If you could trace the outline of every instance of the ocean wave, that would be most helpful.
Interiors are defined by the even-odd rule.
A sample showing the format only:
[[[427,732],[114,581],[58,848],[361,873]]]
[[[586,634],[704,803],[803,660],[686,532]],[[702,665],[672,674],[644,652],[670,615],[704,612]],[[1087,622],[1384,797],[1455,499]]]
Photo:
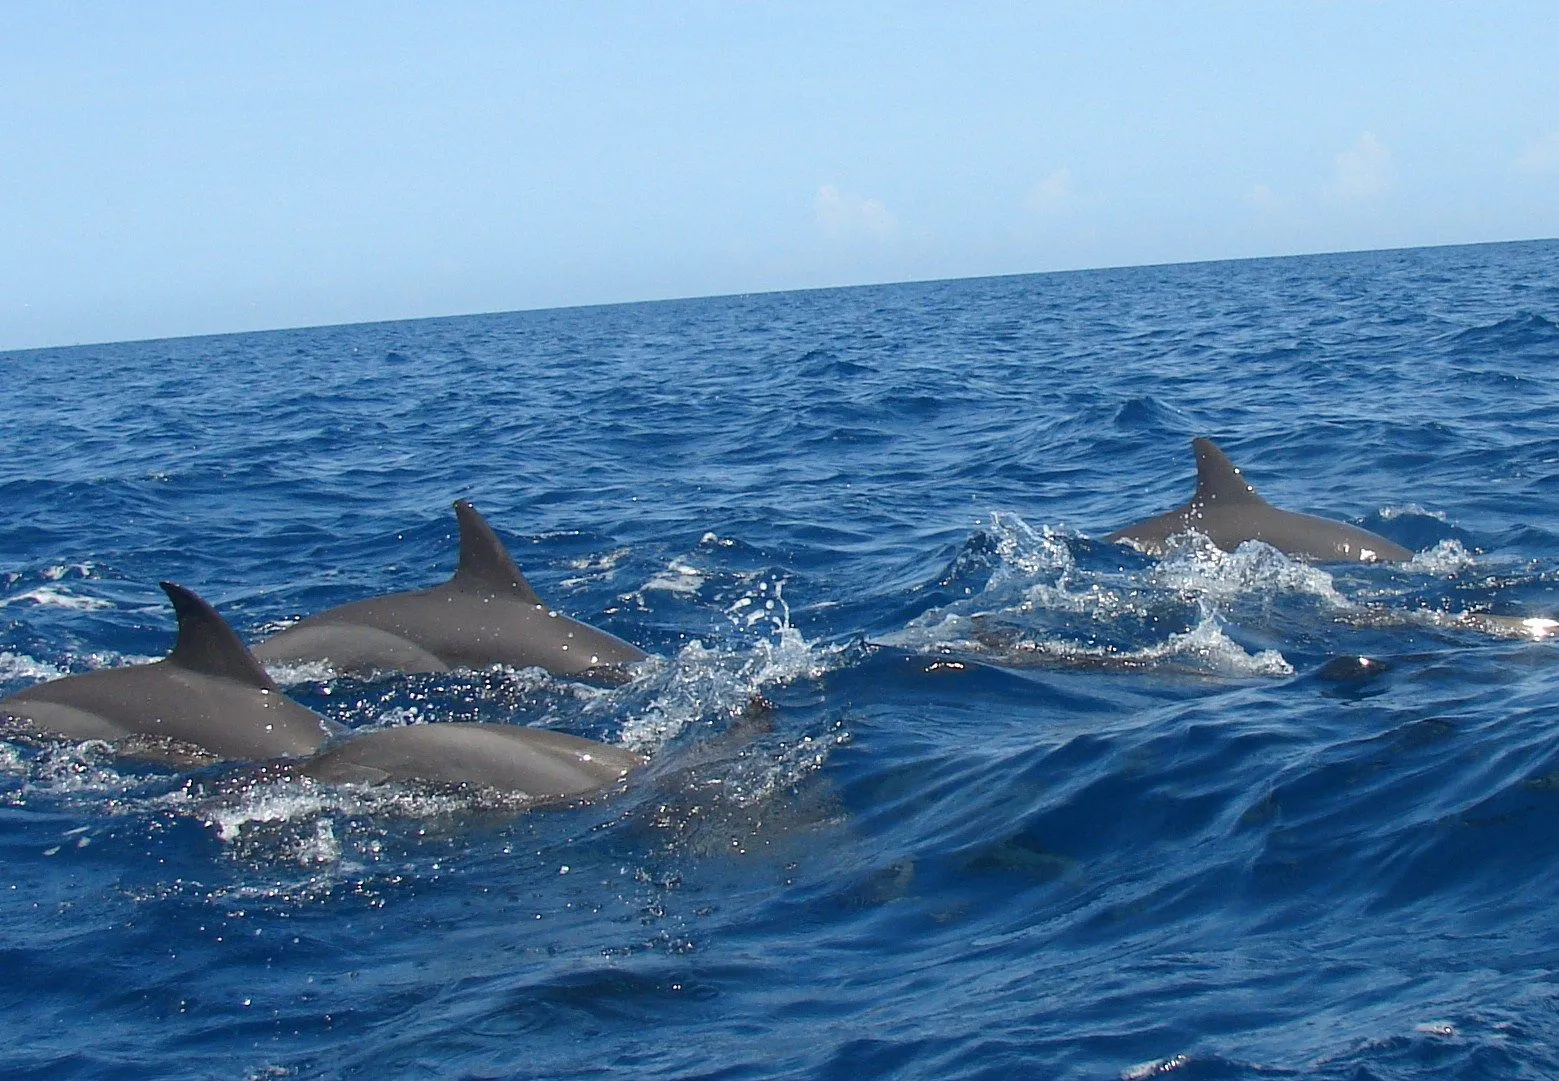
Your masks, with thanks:
[[[15,889],[0,892],[10,1007],[0,1025],[12,1073],[261,1076],[288,1073],[581,1077],[607,1069],[647,1077],[1269,1077],[1553,1076],[1559,1067],[1548,963],[1559,847],[1558,665],[1559,539],[1553,242],[940,282],[86,347],[7,357],[5,493],[9,498],[0,667],[8,686],[164,653],[172,623],[151,582],[192,583],[245,630],[273,631],[307,608],[442,580],[456,560],[448,503],[461,494],[525,523],[524,562],[540,590],[657,654],[624,685],[600,688],[504,668],[359,680],[321,669],[282,670],[291,696],[351,728],[461,721],[531,725],[646,750],[650,761],[602,798],[547,810],[464,790],[323,785],[243,763],[150,765],[95,745],[0,739],[0,840]],[[1194,476],[1185,440],[1201,433],[1242,446],[1274,503],[1351,510],[1419,555],[1403,565],[1304,564],[1257,544],[1227,554],[1188,536],[1163,560],[1099,539],[1108,527],[1183,501]]]

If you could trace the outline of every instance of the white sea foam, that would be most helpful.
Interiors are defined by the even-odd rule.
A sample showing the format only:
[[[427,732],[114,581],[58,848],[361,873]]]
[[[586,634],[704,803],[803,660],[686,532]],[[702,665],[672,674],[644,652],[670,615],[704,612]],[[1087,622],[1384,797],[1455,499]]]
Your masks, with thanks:
[[[1274,594],[1281,593],[1309,595],[1334,608],[1343,609],[1351,607],[1353,603],[1336,590],[1333,577],[1318,567],[1293,559],[1271,546],[1259,541],[1245,541],[1232,553],[1222,551],[1203,535],[1192,533],[1171,538],[1164,557],[1149,571],[1149,581],[1158,587],[1216,600],[1229,600],[1241,595],[1259,593]]]
[[[27,788],[59,794],[102,796],[119,796],[137,784],[136,779],[124,777],[115,767],[116,758],[112,746],[100,741],[86,741],[79,743],[46,743],[27,765]]]
[[[114,608],[113,603],[97,598],[77,595],[56,587],[42,586],[11,597],[0,599],[0,608],[27,601],[42,606],[49,606],[77,610],[100,610]]]
[[[28,656],[7,651],[0,651],[0,682],[26,679],[36,681],[58,679],[70,673],[66,670]]]
[[[388,728],[409,726],[418,724],[427,723],[428,719],[421,708],[415,705],[390,708],[379,714],[378,721],[379,726]]]
[[[1165,643],[1115,655],[1131,666],[1152,666],[1168,661],[1187,663],[1194,669],[1237,678],[1261,677],[1285,678],[1294,674],[1293,666],[1276,650],[1266,649],[1249,654],[1224,632],[1221,619],[1208,611],[1199,623],[1188,631],[1171,635]]]
[[[1075,570],[1076,564],[1067,540],[1074,534],[1046,525],[1036,530],[1018,515],[999,511],[991,514],[990,531],[1002,564],[997,576],[1004,577],[1015,573],[1025,575],[1044,575],[1055,578],[1062,577]]]
[[[706,583],[706,576],[697,568],[681,560],[673,560],[666,569],[656,574],[641,587],[641,591],[661,591],[679,594],[694,594]]]
[[[1492,637],[1539,641],[1554,637],[1559,633],[1559,622],[1549,617],[1497,615],[1467,610],[1454,613],[1429,609],[1419,609],[1406,612],[1408,621],[1417,625],[1441,628],[1471,629]]]
[[[328,661],[319,660],[285,664],[266,665],[266,670],[277,683],[285,687],[307,682],[329,683],[340,675]]]
[[[593,581],[610,580],[622,560],[632,553],[630,547],[620,547],[604,554],[584,556],[567,562],[566,566],[581,573],[561,581],[560,585],[565,588],[575,588]]]
[[[1383,507],[1378,511],[1381,518],[1388,521],[1403,517],[1421,517],[1432,518],[1443,523],[1449,523],[1449,517],[1442,511],[1432,511],[1413,503],[1399,505],[1391,505]]]
[[[576,570],[601,572],[613,570],[632,550],[627,547],[621,547],[604,554],[598,555],[590,555],[571,560],[565,564],[570,568]]]
[[[27,761],[18,747],[10,743],[0,740],[0,773],[10,776],[25,774],[27,770]]]
[[[1296,594],[1313,597],[1339,611],[1352,608],[1325,571],[1290,559],[1270,546],[1251,542],[1228,554],[1194,533],[1176,539],[1166,557],[1143,572],[1092,571],[1078,566],[1069,532],[1048,527],[1035,530],[1015,514],[993,513],[990,528],[1001,564],[980,595],[920,614],[900,632],[878,638],[881,643],[915,651],[970,656],[1002,667],[1079,666],[1124,669],[1176,668],[1237,678],[1290,676],[1293,668],[1277,650],[1246,651],[1226,633],[1218,606],[1252,595]],[[1197,606],[1197,622],[1187,630],[1134,648],[1096,642],[1107,634],[1081,636],[1075,625],[1078,617],[1106,628],[1133,623],[1147,625],[1167,616],[1179,619],[1187,603]],[[1067,628],[1061,632],[1033,625],[1048,616],[1062,616]],[[999,617],[1000,632],[994,635],[981,622],[987,617]]]
[[[882,638],[883,643],[920,652],[962,654],[1000,667],[1083,667],[1107,669],[1151,669],[1172,668],[1232,678],[1286,678],[1295,672],[1292,666],[1277,650],[1246,651],[1226,633],[1216,612],[1204,606],[1201,620],[1187,631],[1171,634],[1165,641],[1131,649],[1086,644],[1060,638],[1019,635],[996,643],[979,633],[975,619],[950,613],[939,621]]]
[[[295,857],[303,865],[337,863],[341,857],[341,843],[335,835],[335,829],[331,824],[331,820],[321,816],[313,825],[313,834],[299,842]]]
[[[1468,552],[1460,542],[1454,539],[1447,539],[1439,542],[1431,548],[1415,554],[1405,566],[1408,571],[1449,577],[1475,566],[1476,560],[1473,554]]]
[[[235,841],[244,828],[255,824],[292,821],[335,808],[338,802],[333,792],[311,785],[283,783],[258,785],[248,791],[245,797],[230,805],[216,807],[207,812],[207,824],[214,828],[219,839],[225,842]]]
[[[1146,1081],[1150,1078],[1164,1076],[1188,1065],[1191,1060],[1188,1055],[1181,1053],[1166,1058],[1153,1060],[1128,1067],[1120,1072],[1121,1081]]]
[[[67,577],[89,578],[92,574],[93,565],[89,563],[77,563],[50,566],[41,572],[43,578],[49,581],[58,581]]]
[[[990,530],[1002,564],[987,586],[987,594],[1024,579],[1039,579],[1027,588],[1035,606],[1075,612],[1096,611],[1105,618],[1116,612],[1142,614],[1142,605],[1126,600],[1147,590],[1224,600],[1247,594],[1301,594],[1313,596],[1334,607],[1346,608],[1352,603],[1336,590],[1332,576],[1319,568],[1287,556],[1264,542],[1247,541],[1231,554],[1218,548],[1206,537],[1193,531],[1170,538],[1164,557],[1154,563],[1143,577],[1084,571],[1078,567],[1071,546],[1077,535],[1048,525],[1036,530],[1015,513],[992,513]]]
[[[735,649],[707,648],[700,640],[689,643],[672,659],[644,671],[656,690],[650,702],[625,723],[618,740],[629,749],[653,753],[695,721],[720,715],[739,714],[747,710],[764,687],[787,683],[799,678],[820,676],[829,669],[838,650],[819,650],[791,626],[782,583],[764,581],[729,607],[727,613],[738,633],[745,637],[757,629],[768,632],[749,646]]]
[[[276,857],[306,865],[333,864],[343,860],[346,846],[337,831],[341,821],[366,816],[386,816],[417,819],[432,819],[457,813],[482,803],[482,795],[432,791],[394,786],[323,785],[308,779],[262,778],[216,799],[203,800],[197,812],[222,843],[232,846],[257,846],[271,858]],[[375,846],[370,841],[366,855],[373,856]],[[186,812],[196,808],[180,806]]]
[[[82,656],[81,660],[91,669],[100,669],[144,665],[164,659],[161,655],[156,656],[119,653],[115,651],[94,651]]]
[[[301,621],[300,618],[283,618],[264,622],[254,627],[253,634],[256,641],[271,637]]]

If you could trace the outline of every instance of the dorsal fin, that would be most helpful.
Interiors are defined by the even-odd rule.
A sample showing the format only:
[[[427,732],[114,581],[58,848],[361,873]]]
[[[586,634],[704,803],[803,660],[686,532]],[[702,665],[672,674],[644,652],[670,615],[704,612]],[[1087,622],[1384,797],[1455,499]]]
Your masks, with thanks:
[[[203,675],[226,679],[267,690],[281,692],[259,661],[252,655],[226,621],[203,599],[191,591],[171,582],[159,583],[172,602],[178,622],[178,635],[173,649],[166,659],[169,663]]]
[[[1194,501],[1200,503],[1265,502],[1243,476],[1241,470],[1208,438],[1194,438],[1191,443],[1197,462],[1197,487]]]
[[[459,499],[454,505],[460,529],[460,548],[459,565],[449,584],[464,591],[508,593],[527,603],[540,604],[541,600],[529,584],[497,535],[469,501]]]

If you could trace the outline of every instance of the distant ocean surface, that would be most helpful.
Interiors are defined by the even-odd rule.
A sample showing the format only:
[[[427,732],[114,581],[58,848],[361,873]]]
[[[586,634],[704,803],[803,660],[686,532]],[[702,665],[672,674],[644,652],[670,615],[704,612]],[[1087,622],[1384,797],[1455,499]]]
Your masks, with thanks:
[[[161,657],[175,626],[159,578],[195,588],[252,641],[332,604],[443,581],[456,562],[453,499],[473,499],[549,602],[658,655],[629,685],[602,690],[509,669],[358,681],[317,669],[278,672],[297,699],[353,727],[476,719],[543,726],[643,749],[652,762],[621,794],[582,807],[513,814],[468,794],[254,782],[232,767],[181,773],[109,758],[101,747],[0,742],[0,1057],[7,1079],[989,1078],[1547,1078],[1559,1076],[1559,644],[1481,625],[1476,616],[1559,616],[1559,242],[1547,241],[897,285],[79,347],[0,354],[0,694],[58,675]],[[1211,435],[1273,504],[1359,523],[1421,553],[1407,566],[1308,566],[1255,543],[1230,555],[1189,539],[1160,561],[1100,539],[1114,528],[1184,502],[1194,486],[1190,437]]]

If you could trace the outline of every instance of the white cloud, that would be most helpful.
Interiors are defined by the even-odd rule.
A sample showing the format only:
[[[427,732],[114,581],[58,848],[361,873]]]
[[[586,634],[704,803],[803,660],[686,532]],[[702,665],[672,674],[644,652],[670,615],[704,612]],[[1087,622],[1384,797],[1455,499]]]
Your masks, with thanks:
[[[1040,214],[1053,214],[1062,211],[1073,200],[1072,177],[1069,168],[1061,168],[1052,172],[1029,192],[1025,199],[1025,206],[1029,211]]]
[[[1335,160],[1336,170],[1334,180],[1328,191],[1334,198],[1346,202],[1356,202],[1368,200],[1380,195],[1392,185],[1394,165],[1391,153],[1372,132],[1364,132],[1348,149],[1337,155]]]
[[[1530,141],[1517,158],[1515,163],[1518,170],[1527,173],[1538,173],[1559,172],[1559,131],[1554,131],[1542,137]]]
[[[817,223],[826,236],[837,238],[859,236],[885,239],[895,234],[898,228],[898,221],[880,200],[840,192],[834,185],[826,184],[819,188],[814,199],[814,209]]]
[[[1247,204],[1259,207],[1271,207],[1277,205],[1280,201],[1277,195],[1265,184],[1255,184],[1248,189],[1243,198]]]

